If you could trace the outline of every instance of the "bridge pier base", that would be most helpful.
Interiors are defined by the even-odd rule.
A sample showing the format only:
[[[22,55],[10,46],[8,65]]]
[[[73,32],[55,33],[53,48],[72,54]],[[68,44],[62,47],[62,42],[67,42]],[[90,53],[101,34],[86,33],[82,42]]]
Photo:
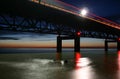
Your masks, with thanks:
[[[56,54],[56,60],[58,60],[58,61],[62,59],[62,53],[58,52]]]

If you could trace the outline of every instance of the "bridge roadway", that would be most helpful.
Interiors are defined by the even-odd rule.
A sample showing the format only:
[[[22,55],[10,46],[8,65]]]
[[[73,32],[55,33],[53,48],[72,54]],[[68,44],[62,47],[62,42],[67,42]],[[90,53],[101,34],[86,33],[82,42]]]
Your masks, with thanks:
[[[81,37],[90,37],[94,38],[111,39],[117,41],[118,41],[118,40],[120,36],[120,26],[118,23],[118,27],[113,27],[109,25],[102,23],[98,21],[95,21],[91,19],[82,17],[75,14],[69,13],[71,12],[66,12],[66,11],[51,7],[47,6],[48,5],[38,4],[38,3],[27,0],[0,0],[0,29],[3,30],[23,31],[28,31],[42,33],[56,34],[61,35],[57,37],[59,38],[58,39],[61,39],[59,40],[56,41],[60,42],[60,43],[57,43],[57,48],[58,52],[61,51],[61,43],[60,40],[64,39],[75,39],[75,51],[79,51],[79,47],[80,45],[78,44],[80,39],[80,36],[77,36],[77,32],[81,31]],[[120,49],[120,46],[119,41],[117,46],[117,48]],[[66,35],[66,37],[64,36],[65,37],[60,37],[62,35]],[[39,27],[38,25],[39,23]],[[77,37],[79,38],[76,38]]]

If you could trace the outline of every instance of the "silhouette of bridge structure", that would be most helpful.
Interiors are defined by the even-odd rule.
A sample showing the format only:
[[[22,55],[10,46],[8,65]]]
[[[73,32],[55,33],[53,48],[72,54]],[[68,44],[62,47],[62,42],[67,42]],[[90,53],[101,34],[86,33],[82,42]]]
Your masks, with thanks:
[[[74,39],[74,44],[75,52],[79,52],[80,50],[80,37],[87,37],[96,38],[105,39],[105,51],[109,50],[108,49],[108,43],[111,42],[117,42],[117,49],[120,50],[120,25],[107,19],[101,17],[91,13],[88,13],[87,16],[83,16],[79,13],[81,9],[72,5],[65,3],[59,0],[11,0],[0,0],[0,30],[8,30],[17,31],[32,32],[48,34],[57,34],[57,52],[61,52],[62,50],[62,40],[73,39]]]

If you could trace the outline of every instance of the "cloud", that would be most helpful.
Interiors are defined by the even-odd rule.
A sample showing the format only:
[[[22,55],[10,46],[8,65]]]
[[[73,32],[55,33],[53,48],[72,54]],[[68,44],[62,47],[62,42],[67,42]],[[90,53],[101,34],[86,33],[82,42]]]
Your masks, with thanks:
[[[0,40],[20,40],[18,38],[12,37],[0,37]]]
[[[3,30],[5,31],[0,30],[0,40],[18,40],[29,41],[33,40],[31,41],[51,41],[56,39],[56,35],[48,34],[41,34],[37,33],[25,32],[19,32],[7,31]]]

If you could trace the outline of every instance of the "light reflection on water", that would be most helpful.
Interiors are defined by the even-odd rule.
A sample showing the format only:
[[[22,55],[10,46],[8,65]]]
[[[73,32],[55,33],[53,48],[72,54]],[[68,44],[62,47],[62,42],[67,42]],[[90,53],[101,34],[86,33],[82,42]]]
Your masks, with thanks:
[[[23,78],[28,79],[51,79],[55,77],[55,76],[59,74],[56,74],[61,71],[63,71],[61,70],[65,68],[64,67],[60,65],[54,63],[53,60],[41,59],[37,59],[36,61],[36,59],[32,61],[32,65],[28,67],[28,69],[24,72],[23,77]]]
[[[96,75],[95,74],[94,68],[93,70],[92,65],[89,64],[91,64],[91,60],[90,59],[86,57],[82,57],[80,53],[78,52],[76,52],[75,55],[75,69],[71,72],[70,77],[71,75],[70,79],[95,79]]]
[[[95,74],[91,66],[85,66],[87,67],[80,68],[73,71],[72,71],[71,75],[71,79],[95,79]]]
[[[108,55],[106,55],[103,51],[101,52],[100,50],[100,52],[96,50],[97,51],[91,51],[94,53],[88,52],[89,53],[76,52],[75,54],[73,53],[55,53],[49,54],[51,53],[39,54],[4,54],[0,54],[0,79],[120,79],[120,51],[114,53],[108,52]]]
[[[117,71],[118,75],[117,73],[118,79],[120,79],[120,49],[118,52],[118,59],[117,57],[118,65],[118,73]]]
[[[14,68],[17,70],[19,70],[20,74],[15,74],[17,75],[21,77],[22,78],[17,78],[20,79],[54,79],[55,77],[59,77],[59,79],[60,79],[63,77],[58,74],[63,74],[64,72],[63,73],[64,69],[64,65],[63,67],[60,63],[57,62],[56,64],[53,60],[47,59],[33,59],[27,62],[0,62],[0,66],[2,63],[2,65],[6,65]],[[9,74],[11,74],[10,72]],[[14,77],[12,78],[14,79]]]

